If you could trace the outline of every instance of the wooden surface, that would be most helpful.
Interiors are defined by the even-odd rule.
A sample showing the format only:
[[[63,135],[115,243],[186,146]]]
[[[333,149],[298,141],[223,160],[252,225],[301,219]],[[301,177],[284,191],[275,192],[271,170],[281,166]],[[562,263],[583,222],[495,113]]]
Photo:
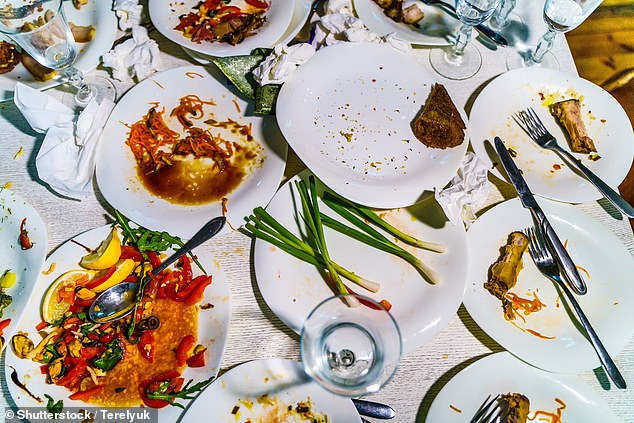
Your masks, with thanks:
[[[621,103],[634,125],[634,0],[606,0],[583,24],[566,35],[568,43],[580,76],[593,82],[609,91]],[[622,196],[634,205],[634,164],[627,177],[619,187]],[[634,228],[634,220],[629,221]]]

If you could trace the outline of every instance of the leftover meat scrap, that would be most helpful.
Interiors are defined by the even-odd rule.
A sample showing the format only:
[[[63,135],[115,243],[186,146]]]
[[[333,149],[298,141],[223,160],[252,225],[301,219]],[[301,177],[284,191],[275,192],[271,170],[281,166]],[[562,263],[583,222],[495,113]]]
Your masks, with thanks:
[[[528,249],[529,240],[526,235],[518,231],[514,231],[509,236],[500,258],[491,266],[489,280],[483,285],[492,295],[501,300],[505,315],[508,320],[513,320],[514,313],[512,302],[506,298],[507,292],[515,286],[519,272],[522,268],[522,255]]]
[[[530,401],[525,395],[518,393],[509,393],[505,395],[502,395],[501,402],[507,405],[509,413],[506,418],[499,421],[502,423],[525,423],[527,422],[530,406]]]
[[[567,100],[555,103],[550,106],[550,111],[568,135],[570,146],[573,152],[587,154],[597,152],[593,140],[589,137],[581,115],[581,104],[579,100],[574,99]]]
[[[416,4],[413,4],[403,9],[403,0],[375,0],[373,1],[384,10],[384,14],[396,22],[414,25],[424,18],[424,14]]]
[[[455,147],[463,143],[466,126],[459,112],[448,93],[446,89],[442,84],[436,83],[432,88],[424,106],[418,116],[413,123],[413,130],[416,137],[428,147],[445,149]]]
[[[4,41],[0,41],[0,74],[10,72],[21,62],[22,56],[14,44]]]

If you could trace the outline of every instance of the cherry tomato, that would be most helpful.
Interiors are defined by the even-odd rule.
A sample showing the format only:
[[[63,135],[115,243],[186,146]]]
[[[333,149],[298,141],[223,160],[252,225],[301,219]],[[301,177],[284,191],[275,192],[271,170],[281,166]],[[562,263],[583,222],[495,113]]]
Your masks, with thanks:
[[[186,363],[190,353],[194,346],[196,341],[193,335],[186,335],[181,341],[177,349],[176,354],[176,365],[179,367],[183,367]]]

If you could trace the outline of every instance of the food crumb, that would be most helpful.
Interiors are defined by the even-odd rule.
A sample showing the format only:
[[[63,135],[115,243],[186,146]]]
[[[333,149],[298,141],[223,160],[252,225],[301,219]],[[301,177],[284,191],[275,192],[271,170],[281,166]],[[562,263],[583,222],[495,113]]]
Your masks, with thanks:
[[[588,159],[595,162],[601,159],[601,156],[597,154],[590,154],[588,157]]]
[[[12,182],[8,181],[0,188],[5,189],[11,189],[12,185],[13,185]]]
[[[448,359],[449,357],[449,355],[445,353],[445,354],[442,355],[443,360],[444,359]]]
[[[462,413],[462,410],[450,404],[449,407],[454,411],[458,413]]]
[[[47,270],[40,272],[44,275],[48,275],[52,273],[55,270],[56,266],[56,262],[52,262],[48,269],[49,270]]]
[[[20,157],[22,156],[23,152],[23,146],[20,146],[18,150],[15,154],[13,158],[13,160],[15,160]]]

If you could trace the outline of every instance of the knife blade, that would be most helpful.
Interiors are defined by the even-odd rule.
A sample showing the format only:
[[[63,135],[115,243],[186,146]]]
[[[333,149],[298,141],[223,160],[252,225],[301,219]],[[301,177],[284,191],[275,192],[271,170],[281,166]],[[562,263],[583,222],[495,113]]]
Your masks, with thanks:
[[[352,401],[357,410],[359,414],[364,416],[381,419],[390,419],[394,418],[396,414],[394,410],[388,405],[371,401],[352,398]]]
[[[587,291],[587,286],[578,271],[575,265],[535,198],[504,144],[499,137],[494,137],[495,148],[505,170],[511,182],[515,188],[524,207],[530,210],[533,216],[538,223],[550,245],[553,249],[554,254],[562,269],[565,276],[571,287],[577,294],[584,295]]]

